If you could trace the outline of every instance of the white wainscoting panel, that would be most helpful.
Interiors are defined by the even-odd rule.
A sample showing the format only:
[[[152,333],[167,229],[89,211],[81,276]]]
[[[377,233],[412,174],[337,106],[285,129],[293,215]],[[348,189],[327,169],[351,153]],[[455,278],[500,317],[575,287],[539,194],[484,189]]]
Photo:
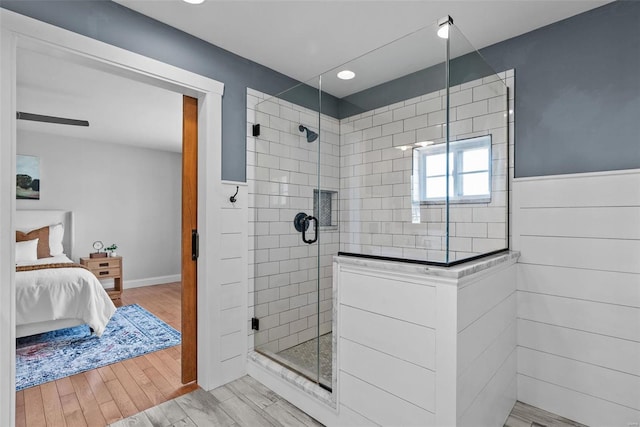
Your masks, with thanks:
[[[614,369],[633,375],[640,376],[640,343],[598,334],[522,319],[518,319],[518,347],[528,348],[607,368]]]
[[[220,269],[217,273],[219,285],[220,333],[219,337],[221,372],[224,382],[231,381],[247,373],[247,348],[246,344],[247,328],[246,315],[248,311],[247,291],[248,275],[247,265],[248,261],[248,247],[247,226],[248,218],[247,187],[245,183],[223,182],[221,192],[218,196],[220,205],[220,237],[218,243],[220,247]],[[235,204],[230,202],[229,197],[236,192],[237,185],[239,189]]]
[[[589,420],[589,426],[620,426],[625,427],[638,425],[640,418],[640,411],[580,392],[523,375],[518,373],[518,400],[579,422],[585,423],[581,420]]]
[[[539,294],[573,298],[590,301],[640,308],[640,277],[636,274],[571,268],[541,265],[522,264],[518,265],[518,276],[517,281],[519,290]]]
[[[341,324],[341,336],[352,341],[377,350],[403,360],[428,369],[435,369],[435,331],[432,329],[373,313],[342,305],[339,312]]]
[[[589,332],[523,319],[518,319],[518,347],[528,348],[591,364],[625,372],[632,375],[640,376],[640,343],[636,341],[625,340],[605,335]]]
[[[569,297],[560,297],[533,293],[522,291],[518,293],[518,311],[520,318],[564,327],[579,330],[640,342],[640,310],[635,307],[629,307],[606,303],[587,301]]]
[[[532,236],[552,236],[586,238],[622,239],[640,239],[640,227],[628,227],[628,224],[640,224],[640,207],[620,206],[613,207],[607,206],[605,207],[576,207],[536,208],[522,209],[520,216],[520,227],[521,235]]]
[[[502,426],[516,401],[516,257],[457,279],[441,277],[427,269],[400,264],[392,267],[383,262],[339,257],[335,263],[336,292],[339,310],[337,331],[338,367],[338,407],[357,425],[375,424],[380,425],[475,425]],[[425,316],[421,311],[433,311]]]
[[[507,359],[515,353],[516,345],[516,322],[512,321],[509,327],[501,333],[495,341],[464,370],[459,372],[458,379],[458,410],[464,415],[471,405],[479,399],[482,399],[481,394],[486,391],[487,385],[498,372],[504,368],[509,368],[512,366],[506,363]],[[510,379],[507,383],[515,381],[516,375],[516,370],[514,366],[509,375]],[[515,402],[515,393],[511,394],[512,406]],[[487,407],[486,410],[495,412],[495,408]]]
[[[482,278],[461,288],[458,292],[458,302],[460,309],[458,312],[458,332],[460,332],[485,315],[516,291],[516,268],[512,267],[500,270],[489,276],[482,277]]]
[[[460,416],[456,425],[460,427],[467,426],[471,427],[484,426],[502,426],[512,409],[515,403],[516,387],[516,377],[514,373],[516,370],[516,351],[514,350],[504,362],[477,397],[469,408]]]
[[[340,419],[341,423],[346,426],[359,427],[363,426],[370,427],[374,427],[379,425],[352,410],[348,407],[340,404]]]
[[[559,384],[572,390],[578,390],[589,395],[620,404],[636,410],[640,410],[640,377],[633,375],[564,357],[559,356],[521,347],[518,352],[518,366],[521,374],[552,384]]]
[[[640,169],[534,178],[515,179],[513,187],[513,248],[521,252],[518,268],[518,334],[518,400],[588,425],[638,425],[640,421]]]
[[[573,174],[531,178],[519,178],[514,180],[514,189],[517,188],[517,194],[514,194],[514,199],[519,203],[515,206],[519,209],[562,208],[589,207],[636,207],[640,206],[639,176],[640,172],[637,170],[616,171],[595,173]]]
[[[510,325],[516,317],[516,297],[515,292],[508,297],[501,301],[496,307],[489,311],[481,318],[462,331],[458,333],[458,370],[460,371],[465,369],[493,343]]]
[[[225,310],[239,307],[245,302],[246,296],[240,292],[242,292],[242,285],[240,282],[233,283],[221,286],[220,302],[221,310]]]
[[[342,338],[339,345],[340,368],[344,371],[392,394],[413,404],[431,412],[435,412],[435,372],[370,348]],[[392,375],[384,375],[383,372],[392,372]]]
[[[407,281],[364,274],[357,274],[350,272],[344,272],[343,277],[350,285],[341,290],[341,298],[342,304],[424,326],[431,327],[435,326],[435,287]]]
[[[457,425],[499,425],[505,421],[516,399],[515,387],[516,375],[516,265],[508,265],[461,288],[458,292],[457,411]]]
[[[434,414],[410,403],[386,391],[376,387],[347,373],[341,373],[339,386],[341,390],[340,399],[341,405],[351,409],[359,414],[365,414],[380,425],[389,426],[419,426],[424,427],[434,425],[435,419]]]
[[[532,236],[520,235],[520,241],[522,254],[521,263],[542,265],[563,266],[581,269],[588,269],[619,272],[640,273],[640,240],[579,238],[548,236]]]

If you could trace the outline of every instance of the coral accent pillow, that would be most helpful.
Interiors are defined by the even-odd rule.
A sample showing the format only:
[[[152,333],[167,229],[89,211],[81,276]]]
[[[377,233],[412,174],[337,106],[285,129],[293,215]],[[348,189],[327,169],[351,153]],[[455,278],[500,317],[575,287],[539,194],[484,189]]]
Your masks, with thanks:
[[[47,226],[25,233],[20,231],[16,231],[16,242],[21,242],[25,241],[38,239],[37,250],[37,255],[38,259],[50,257],[49,236],[49,226]]]

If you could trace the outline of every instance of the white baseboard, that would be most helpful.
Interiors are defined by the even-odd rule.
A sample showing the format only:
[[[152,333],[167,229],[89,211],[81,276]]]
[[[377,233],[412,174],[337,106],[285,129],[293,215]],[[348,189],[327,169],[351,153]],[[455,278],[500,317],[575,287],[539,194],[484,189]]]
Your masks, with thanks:
[[[181,282],[181,277],[180,273],[175,275],[162,276],[146,278],[141,279],[124,281],[123,285],[123,289],[128,289],[141,287],[162,284],[177,282]]]

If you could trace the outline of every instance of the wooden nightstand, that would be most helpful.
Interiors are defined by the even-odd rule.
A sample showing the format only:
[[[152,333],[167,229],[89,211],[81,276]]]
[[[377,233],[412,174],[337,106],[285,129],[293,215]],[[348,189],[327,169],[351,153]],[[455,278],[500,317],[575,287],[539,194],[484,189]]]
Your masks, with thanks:
[[[112,300],[120,299],[122,291],[122,256],[115,256],[117,257],[94,258],[84,257],[80,258],[80,264],[87,267],[98,279],[112,278],[114,281],[114,287],[112,288],[105,289]]]

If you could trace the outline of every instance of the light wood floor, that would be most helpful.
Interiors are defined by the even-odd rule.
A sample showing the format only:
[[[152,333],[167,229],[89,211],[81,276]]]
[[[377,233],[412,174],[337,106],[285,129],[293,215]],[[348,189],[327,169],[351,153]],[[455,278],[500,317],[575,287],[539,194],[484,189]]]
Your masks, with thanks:
[[[539,408],[517,401],[503,427],[587,427],[587,426],[559,416],[553,413],[545,411]]]
[[[321,424],[248,375],[208,392],[200,389],[115,423],[110,427],[144,426],[163,427],[170,426],[203,427],[217,426],[246,427],[262,426],[267,427],[319,427]],[[588,427],[573,421],[518,401],[515,406],[503,427]]]
[[[115,426],[135,424],[117,423],[120,419],[131,417],[129,421],[147,425],[165,425],[169,418],[174,419],[175,425],[194,426],[210,426],[213,419],[217,425],[232,426],[316,426],[320,424],[250,377],[245,377],[207,393],[194,384],[183,386],[180,381],[180,345],[31,388],[16,393],[16,426],[103,426],[116,422]],[[120,306],[137,303],[176,329],[181,330],[180,283],[161,285],[124,290]],[[506,423],[506,427],[534,427],[541,426],[565,427],[582,425],[517,401]]]
[[[170,348],[23,390],[16,393],[16,426],[104,426],[142,411],[197,389],[197,385],[182,385],[180,381],[180,345]],[[137,303],[179,331],[181,324],[181,292],[180,283],[167,284],[124,290],[120,306]]]
[[[142,426],[157,427],[171,426],[202,427],[220,426],[225,427],[321,427],[321,424],[257,381],[249,376],[245,376],[209,392],[200,389],[167,402],[126,419],[114,423],[112,427]]]

